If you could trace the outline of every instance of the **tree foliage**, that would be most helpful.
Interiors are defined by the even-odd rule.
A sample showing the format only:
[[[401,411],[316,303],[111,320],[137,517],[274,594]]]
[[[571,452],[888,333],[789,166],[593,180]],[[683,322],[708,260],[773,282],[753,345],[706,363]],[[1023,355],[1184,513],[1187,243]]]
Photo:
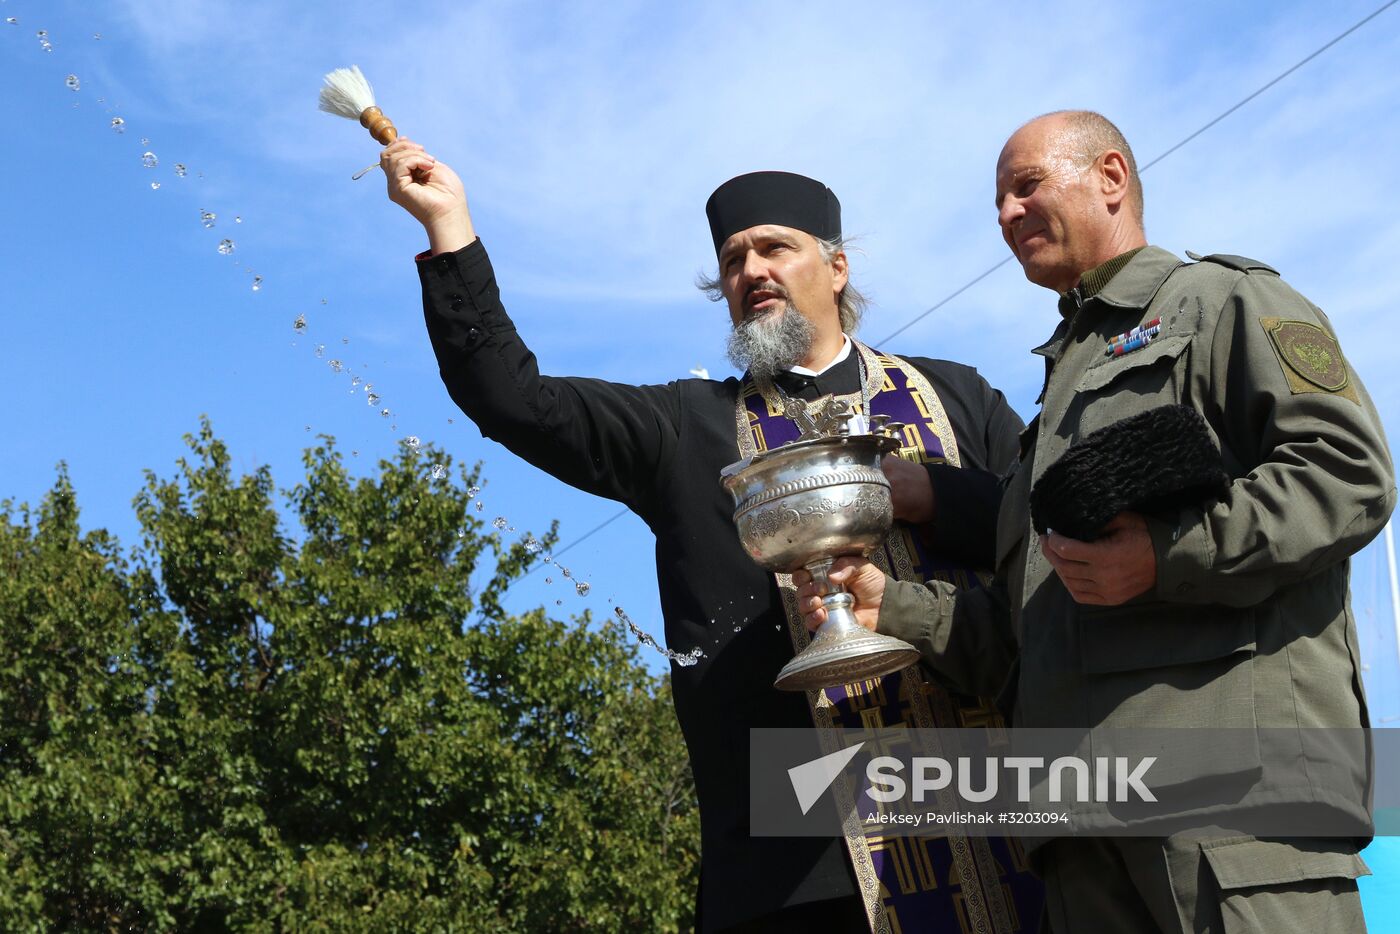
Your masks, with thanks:
[[[0,504],[0,914],[7,930],[603,931],[687,929],[698,867],[698,820],[693,789],[666,682],[649,674],[614,623],[507,614],[501,596],[539,557],[483,525],[468,507],[476,472],[429,472],[442,453],[405,447],[372,478],[352,479],[330,439],[305,453],[306,478],[280,497],[297,535],[285,530],[269,470],[234,478],[228,452],[205,422],[172,480],[150,473],[135,503],[143,540],[126,553],[106,531],[81,532],[74,488],[63,470],[39,509]]]

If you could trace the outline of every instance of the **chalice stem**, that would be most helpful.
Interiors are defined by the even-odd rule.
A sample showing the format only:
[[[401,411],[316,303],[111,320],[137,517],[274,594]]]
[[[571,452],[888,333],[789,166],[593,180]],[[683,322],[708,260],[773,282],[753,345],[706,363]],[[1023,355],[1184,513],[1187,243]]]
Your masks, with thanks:
[[[829,573],[835,558],[828,557],[805,565],[822,594],[822,604],[827,613],[827,620],[818,628],[817,633],[826,633],[832,635],[860,628],[853,611],[854,599],[841,585],[832,583],[829,578]]]

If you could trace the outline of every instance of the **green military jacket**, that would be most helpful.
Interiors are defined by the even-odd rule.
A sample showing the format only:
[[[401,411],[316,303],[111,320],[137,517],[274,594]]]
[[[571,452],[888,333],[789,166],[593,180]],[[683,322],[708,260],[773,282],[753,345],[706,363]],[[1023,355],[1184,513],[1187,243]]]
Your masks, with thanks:
[[[1080,728],[1222,727],[1250,731],[1367,726],[1355,625],[1348,599],[1348,557],[1380,532],[1395,503],[1393,466],[1374,404],[1342,355],[1326,316],[1261,262],[1222,256],[1191,264],[1160,248],[1146,246],[1088,300],[1061,300],[1062,320],[1050,340],[1034,351],[1047,361],[1040,413],[1023,434],[1021,460],[1009,481],[998,522],[996,584],[987,590],[959,592],[950,585],[888,582],[878,629],[917,644],[937,678],[961,691],[1010,697],[1014,726]],[[1148,519],[1157,563],[1156,590],[1115,608],[1075,604],[1040,549],[1029,518],[1029,492],[1043,471],[1084,435],[1127,416],[1173,402],[1195,407],[1217,440],[1233,484],[1223,500]],[[1220,773],[1259,773],[1259,749],[1245,742],[1208,764]],[[1357,775],[1350,773],[1278,794],[1339,795],[1354,810]],[[1119,357],[1107,352],[1111,340],[1157,318],[1162,328],[1153,341]]]

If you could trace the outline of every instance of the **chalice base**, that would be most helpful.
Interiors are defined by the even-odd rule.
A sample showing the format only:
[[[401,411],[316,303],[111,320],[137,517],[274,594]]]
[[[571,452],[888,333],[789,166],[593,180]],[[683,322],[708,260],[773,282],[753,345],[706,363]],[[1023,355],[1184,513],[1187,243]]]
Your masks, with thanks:
[[[802,691],[833,687],[880,676],[908,667],[919,660],[920,654],[916,648],[903,640],[873,632],[855,623],[848,610],[842,608],[829,612],[829,619],[817,631],[810,644],[800,652],[782,668],[773,685],[780,690]]]

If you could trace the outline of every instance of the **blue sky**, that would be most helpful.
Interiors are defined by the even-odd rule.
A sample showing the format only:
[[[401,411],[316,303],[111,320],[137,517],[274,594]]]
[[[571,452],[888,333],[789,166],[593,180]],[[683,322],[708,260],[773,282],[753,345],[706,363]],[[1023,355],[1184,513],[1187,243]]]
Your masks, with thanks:
[[[846,230],[861,239],[852,272],[878,303],[862,334],[876,342],[1003,257],[992,205],[993,162],[1006,134],[1031,115],[1062,107],[1098,108],[1119,123],[1144,164],[1374,9],[1377,2],[1237,4],[1014,5],[715,3],[418,3],[408,10],[380,3],[0,0],[0,80],[5,127],[0,252],[6,442],[0,450],[0,497],[37,501],[67,460],[88,522],[136,541],[130,504],[146,467],[168,475],[204,412],[245,469],[264,462],[289,486],[315,433],[331,433],[361,471],[410,433],[486,468],[485,514],[537,532],[558,516],[566,543],[614,514],[616,505],[566,489],[482,438],[445,396],[423,329],[412,255],[425,245],[417,225],[385,199],[380,173],[349,181],[378,151],[363,129],[315,110],[322,73],[358,63],[397,126],[464,175],[478,230],[491,250],[509,309],[548,372],[662,383],[701,365],[723,377],[726,316],[690,285],[714,261],[701,206],[714,185],[739,172],[777,167],[823,178],[841,197]],[[1144,174],[1149,238],[1167,248],[1262,257],[1326,311],[1395,438],[1400,436],[1400,371],[1391,321],[1400,283],[1400,221],[1391,174],[1400,157],[1400,8],[1390,10]],[[974,363],[1027,416],[1040,383],[1040,362],[1028,353],[1053,327],[1052,300],[1008,265],[902,334],[886,348]],[[515,606],[607,612],[610,597],[659,633],[650,537],[630,515],[573,549],[563,561],[594,586],[586,600],[537,574],[514,591]],[[1400,663],[1379,542],[1355,559],[1353,594],[1363,634],[1374,719],[1400,725]],[[395,416],[381,419],[349,375],[370,381]]]

